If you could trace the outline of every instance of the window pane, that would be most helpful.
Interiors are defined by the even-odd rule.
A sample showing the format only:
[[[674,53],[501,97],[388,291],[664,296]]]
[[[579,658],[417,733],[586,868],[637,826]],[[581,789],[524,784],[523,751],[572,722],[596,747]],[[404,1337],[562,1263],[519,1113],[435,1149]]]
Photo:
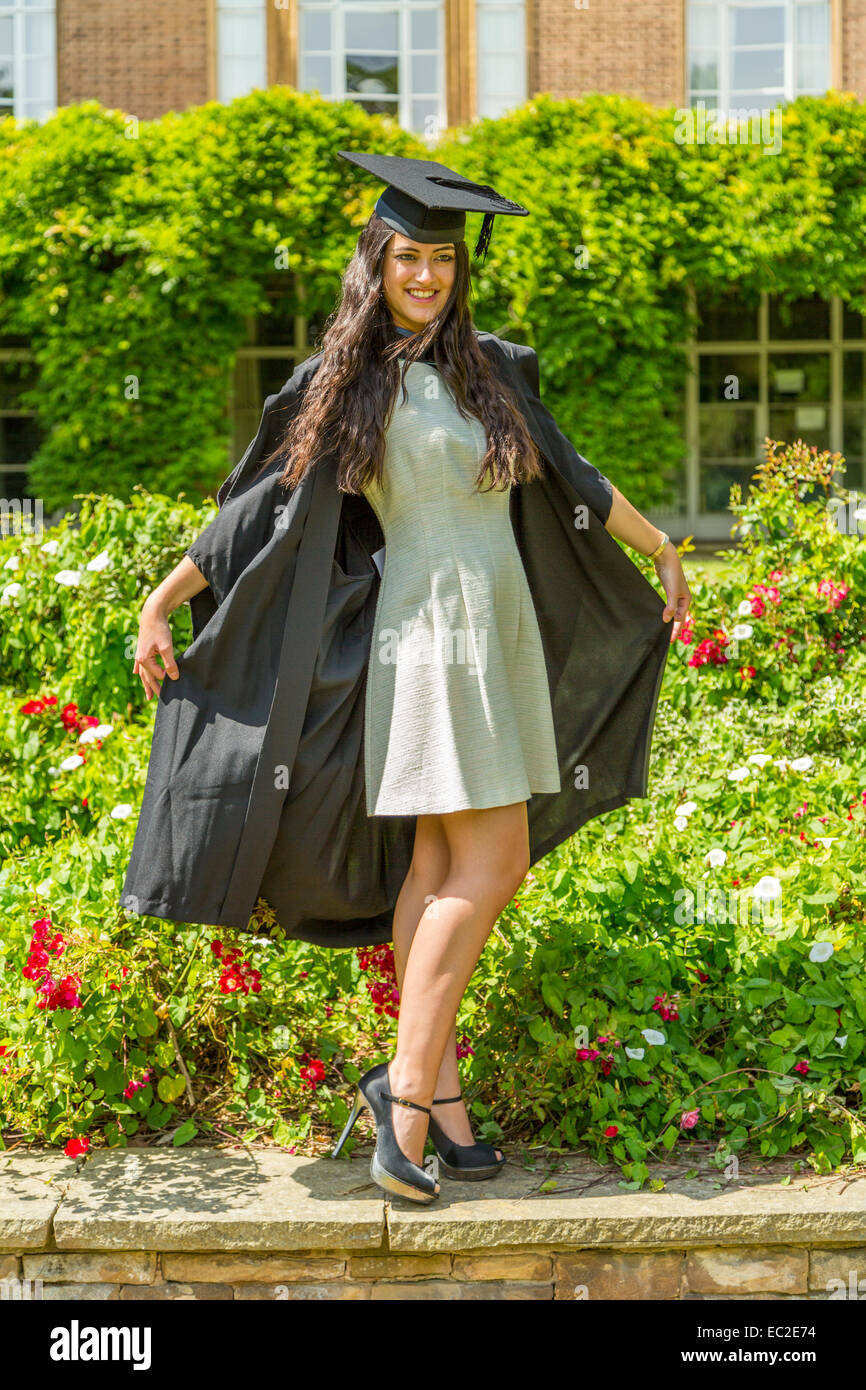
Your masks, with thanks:
[[[411,60],[411,89],[413,93],[424,94],[434,94],[438,91],[439,79],[439,60],[437,54],[422,54],[413,56]]]
[[[31,416],[0,417],[0,462],[7,464],[26,464],[37,450],[40,440],[40,431],[35,418]]]
[[[734,7],[732,12],[733,24],[733,42],[738,45],[747,44],[783,43],[785,38],[785,9],[783,5],[768,5],[751,8]]]
[[[830,338],[830,304],[817,296],[788,302],[774,297],[770,299],[769,328],[770,339],[786,340],[793,339]]]
[[[807,403],[827,403],[830,397],[830,354],[824,352],[815,354],[811,353],[771,353],[768,358],[768,399],[772,402],[790,402],[798,400]]]
[[[330,57],[324,56],[307,56],[302,59],[301,68],[301,89],[307,91],[317,90],[323,95],[329,94],[331,90],[332,76],[332,65]]]
[[[374,95],[398,92],[398,67],[396,58],[351,54],[346,57],[346,91]]]
[[[699,401],[710,402],[743,400],[756,402],[759,398],[759,359],[756,353],[733,353],[729,354],[701,354],[699,358]],[[725,396],[730,390],[738,390],[738,396]],[[736,382],[729,382],[730,377],[737,378]]]
[[[717,465],[701,467],[700,480],[700,509],[707,512],[724,512],[728,510],[731,484],[738,481],[741,485],[743,498],[748,495],[751,477],[754,472],[754,466]]]
[[[514,55],[481,55],[478,66],[479,85],[487,94],[500,93],[518,93],[521,79],[522,61]]]
[[[729,294],[699,303],[699,314],[697,330],[699,341],[744,340],[756,340],[758,333],[757,304],[749,304],[737,290],[732,290]]]
[[[797,55],[796,87],[799,92],[810,90],[826,91],[829,86],[829,52],[827,48],[798,48]]]
[[[55,42],[55,19],[53,14],[35,14],[25,17],[24,30],[24,52],[30,54],[50,54],[54,52]]]
[[[295,365],[294,359],[288,358],[274,358],[260,358],[261,392],[261,398],[278,393],[292,375]]]
[[[846,338],[863,338],[864,320],[862,316],[854,311],[847,303],[843,303],[843,336]]]
[[[9,501],[18,499],[22,500],[32,496],[28,489],[26,469],[4,469],[0,470],[0,491],[4,500]]]
[[[303,10],[300,19],[301,47],[302,51],[317,50],[329,51],[331,44],[331,16],[329,11],[321,11]]]
[[[0,17],[0,53],[7,55],[11,55],[12,51],[13,37],[13,21],[11,16]]]
[[[864,382],[864,364],[862,351],[843,353],[843,396],[845,400],[858,399],[863,396]]]
[[[370,114],[387,114],[396,120],[398,115],[398,110],[396,98],[389,99],[358,99],[357,105]]]
[[[717,57],[712,54],[704,54],[694,53],[690,61],[689,72],[689,82],[692,89],[703,91],[716,90],[719,84],[719,66]]]
[[[255,87],[262,87],[266,86],[263,60],[259,57],[231,57],[225,54],[220,54],[218,63],[220,100],[224,102],[231,101],[234,97],[246,94]]]
[[[257,10],[264,13],[265,7],[265,0],[230,0],[229,4],[220,3],[217,7],[221,10],[235,9],[236,10],[242,9],[252,11]]]
[[[256,16],[225,14],[220,17],[219,40],[222,51],[235,57],[251,57],[257,55],[262,51],[264,42],[263,29]]]
[[[705,6],[691,4],[689,8],[688,17],[688,39],[690,47],[703,46],[711,46],[719,44],[719,6]]]
[[[862,460],[863,456],[864,421],[864,407],[846,407],[843,411],[843,444],[842,451],[849,465],[843,482],[850,488],[852,484],[852,473],[855,480],[859,477],[859,469],[850,467],[852,462]]]
[[[411,101],[412,129],[423,134],[429,133],[435,137],[437,133],[436,128],[439,117],[438,101],[434,99],[421,99]]]
[[[411,44],[414,49],[429,49],[438,47],[438,12],[431,10],[418,10],[411,13]]]
[[[797,5],[797,41],[802,44],[824,45],[828,42],[829,34],[829,6],[825,0],[820,3]]]
[[[398,12],[370,12],[346,11],[345,16],[345,39],[347,49],[369,49],[381,51],[396,51],[398,44]]]
[[[701,407],[699,414],[699,444],[701,458],[733,458],[754,459],[756,450],[755,441],[755,410],[732,403]]]
[[[51,102],[54,97],[54,82],[55,66],[53,58],[35,57],[24,60],[24,88],[29,104]]]
[[[12,74],[12,67],[11,62],[6,62],[0,61],[0,99],[11,99],[13,95]]]
[[[480,12],[478,16],[478,43],[479,51],[520,52],[524,42],[524,13],[513,10],[499,9]]]
[[[807,445],[813,445],[820,449],[828,449],[830,445],[829,422],[829,410],[825,407],[814,408],[778,407],[771,407],[769,411],[769,433],[772,438],[790,443],[801,437]]]
[[[758,89],[766,87],[782,87],[784,80],[784,50],[780,48],[757,51],[736,51],[732,54],[731,71],[732,95],[748,89]]]

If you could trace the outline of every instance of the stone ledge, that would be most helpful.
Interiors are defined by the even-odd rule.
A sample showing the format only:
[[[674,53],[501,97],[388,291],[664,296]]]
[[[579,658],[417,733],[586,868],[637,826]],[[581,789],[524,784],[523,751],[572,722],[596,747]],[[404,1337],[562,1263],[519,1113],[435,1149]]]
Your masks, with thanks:
[[[68,1185],[53,1221],[57,1250],[153,1250],[185,1252],[230,1250],[263,1251],[345,1247],[378,1249],[384,1237],[384,1204],[381,1192],[370,1179],[367,1165],[289,1156],[277,1151],[244,1152],[202,1149],[183,1151],[102,1150],[92,1154]]]

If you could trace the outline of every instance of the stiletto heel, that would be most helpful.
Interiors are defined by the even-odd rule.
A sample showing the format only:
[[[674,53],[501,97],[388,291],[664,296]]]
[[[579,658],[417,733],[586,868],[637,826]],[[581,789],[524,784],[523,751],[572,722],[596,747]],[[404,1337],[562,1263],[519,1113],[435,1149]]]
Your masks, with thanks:
[[[349,1136],[361,1111],[368,1104],[359,1086],[356,1092],[353,1108],[342,1133],[332,1153],[332,1158],[337,1158],[346,1140]]]
[[[420,1203],[431,1203],[438,1195],[435,1180],[426,1169],[410,1161],[399,1147],[393,1126],[390,1106],[392,1102],[422,1111],[430,1116],[430,1108],[393,1094],[390,1089],[387,1063],[380,1063],[360,1078],[352,1113],[334,1151],[336,1156],[354,1124],[361,1107],[365,1105],[371,1110],[376,1126],[376,1145],[370,1166],[370,1172],[374,1182],[384,1190]]]
[[[478,1142],[471,1145],[458,1145],[446,1135],[431,1114],[429,1132],[439,1161],[447,1177],[459,1181],[479,1181],[496,1176],[502,1169],[506,1161],[504,1154],[500,1160],[496,1158],[495,1148],[489,1144]],[[456,1097],[433,1099],[433,1105],[453,1103],[463,1098],[462,1093]]]

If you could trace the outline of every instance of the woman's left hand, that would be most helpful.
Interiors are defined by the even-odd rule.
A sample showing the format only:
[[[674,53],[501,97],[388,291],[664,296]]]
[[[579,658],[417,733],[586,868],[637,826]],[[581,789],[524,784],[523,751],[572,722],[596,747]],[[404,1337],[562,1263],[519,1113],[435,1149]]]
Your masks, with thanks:
[[[679,555],[673,543],[669,542],[654,564],[657,573],[665,591],[667,601],[663,614],[663,621],[667,622],[673,617],[671,642],[677,639],[691,602],[692,595],[686,580]]]

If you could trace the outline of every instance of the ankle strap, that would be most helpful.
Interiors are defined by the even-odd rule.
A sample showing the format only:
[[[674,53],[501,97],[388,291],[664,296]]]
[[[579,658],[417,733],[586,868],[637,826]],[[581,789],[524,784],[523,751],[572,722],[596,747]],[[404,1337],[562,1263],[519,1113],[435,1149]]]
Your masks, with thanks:
[[[462,1099],[462,1092],[458,1095],[451,1098],[441,1098],[433,1100],[432,1104],[438,1104],[453,1103]]]
[[[406,1107],[414,1108],[425,1113],[430,1114],[430,1108],[397,1096],[384,1090],[379,1093],[385,1099],[400,1104]]]

